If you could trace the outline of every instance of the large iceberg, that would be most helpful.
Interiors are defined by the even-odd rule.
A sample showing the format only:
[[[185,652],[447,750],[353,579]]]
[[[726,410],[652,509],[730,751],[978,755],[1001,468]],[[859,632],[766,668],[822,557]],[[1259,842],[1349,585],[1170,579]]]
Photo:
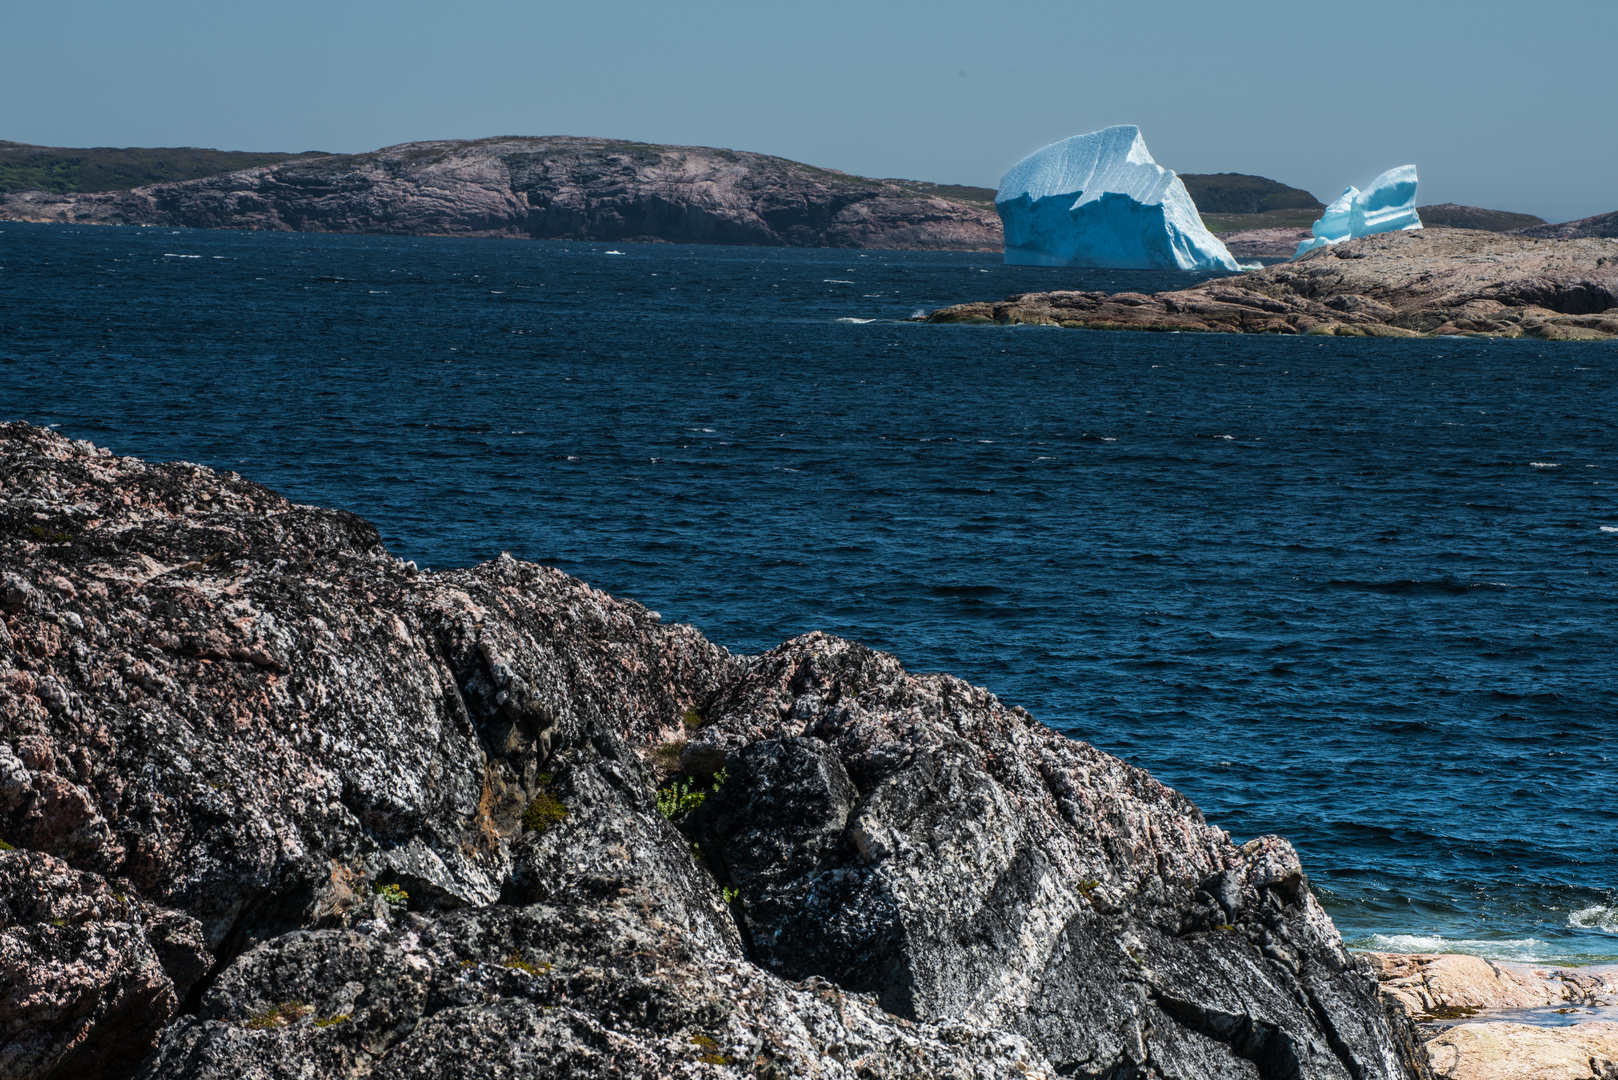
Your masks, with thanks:
[[[1124,269],[1239,270],[1238,264],[1221,242],[1205,228],[1181,179],[1154,162],[1136,125],[1120,125],[1050,144],[1018,162],[1003,177],[994,203],[1005,227],[1005,263],[1015,265],[1080,266]]]
[[[1418,181],[1416,165],[1405,165],[1388,170],[1379,176],[1363,191],[1351,186],[1327,207],[1322,217],[1312,225],[1311,238],[1299,243],[1294,258],[1320,247],[1378,233],[1423,228],[1415,207]]]

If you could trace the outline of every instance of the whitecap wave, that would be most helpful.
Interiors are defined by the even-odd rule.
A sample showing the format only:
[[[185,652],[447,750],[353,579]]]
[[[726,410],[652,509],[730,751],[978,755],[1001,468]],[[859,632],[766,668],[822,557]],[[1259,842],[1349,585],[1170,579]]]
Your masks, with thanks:
[[[1559,463],[1543,462],[1531,462],[1529,463],[1532,467],[1539,468],[1556,468],[1560,467]]]
[[[851,317],[842,317],[835,320],[839,323],[854,324],[867,324],[877,321],[874,319],[866,319]]]
[[[1377,951],[1404,953],[1443,953],[1475,955],[1490,959],[1531,963],[1542,962],[1555,962],[1559,959],[1557,949],[1536,938],[1493,940],[1450,939],[1440,935],[1400,934],[1385,934],[1375,933],[1366,938],[1362,946]]]
[[[823,283],[857,284],[856,282],[851,280],[837,279],[823,279]]]
[[[1586,908],[1570,913],[1568,921],[1570,927],[1582,929],[1595,929],[1608,934],[1618,934],[1618,907],[1605,905],[1593,905]]]
[[[1618,526],[1599,526],[1599,531],[1610,533],[1618,533]]]

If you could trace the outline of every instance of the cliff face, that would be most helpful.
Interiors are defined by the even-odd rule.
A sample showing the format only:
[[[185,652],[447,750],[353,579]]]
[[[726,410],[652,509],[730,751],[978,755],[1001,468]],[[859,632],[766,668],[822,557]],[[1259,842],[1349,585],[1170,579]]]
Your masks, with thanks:
[[[1289,844],[1273,836],[1236,846],[1175,791],[954,678],[908,674],[892,657],[817,633],[744,658],[558,572],[505,557],[474,569],[426,574],[388,555],[371,526],[349,514],[295,505],[238,477],[183,464],[150,465],[22,424],[0,425],[0,838],[0,1077],[200,1077],[687,1076],[1207,1078],[1373,1080],[1414,1075],[1409,1026],[1384,1014],[1368,967],[1346,955]],[[677,761],[687,788],[667,785]]]
[[[68,195],[33,192],[0,197],[0,217],[36,221],[389,234],[486,236],[832,247],[999,250],[1001,229],[993,207],[938,197],[936,185],[858,177],[754,153],[564,137],[515,138],[401,144],[368,154],[305,158],[186,182],[156,184],[120,192]]]
[[[1462,229],[1439,229],[1379,234],[1312,251],[1300,259],[1181,290],[1151,295],[1076,291],[1020,294],[1002,301],[960,304],[933,312],[927,321],[939,323],[1020,323],[1081,328],[1392,337],[1462,334],[1566,340],[1604,340],[1618,337],[1618,239],[1541,240]]]

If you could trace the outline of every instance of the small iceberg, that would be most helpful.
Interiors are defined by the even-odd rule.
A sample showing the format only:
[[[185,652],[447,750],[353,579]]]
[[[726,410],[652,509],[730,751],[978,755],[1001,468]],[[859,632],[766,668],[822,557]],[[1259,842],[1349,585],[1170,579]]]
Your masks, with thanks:
[[[1344,241],[1384,232],[1423,229],[1416,207],[1418,179],[1416,165],[1404,165],[1386,171],[1373,180],[1364,191],[1351,186],[1329,205],[1321,217],[1311,227],[1312,238],[1299,243],[1294,259],[1312,250]]]
[[[1018,162],[1003,177],[994,203],[1004,226],[1007,265],[1075,266],[1120,269],[1238,270],[1238,264],[1220,240],[1206,229],[1186,188],[1175,173],[1155,163],[1136,125],[1120,125],[1050,144]]]

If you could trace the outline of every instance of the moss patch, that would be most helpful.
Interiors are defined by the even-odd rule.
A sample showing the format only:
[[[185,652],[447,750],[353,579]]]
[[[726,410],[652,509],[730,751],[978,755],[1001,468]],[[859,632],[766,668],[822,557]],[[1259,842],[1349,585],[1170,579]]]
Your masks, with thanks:
[[[568,810],[559,798],[545,791],[534,798],[525,811],[522,817],[522,825],[524,832],[545,832],[550,826],[559,822],[567,816]]]

